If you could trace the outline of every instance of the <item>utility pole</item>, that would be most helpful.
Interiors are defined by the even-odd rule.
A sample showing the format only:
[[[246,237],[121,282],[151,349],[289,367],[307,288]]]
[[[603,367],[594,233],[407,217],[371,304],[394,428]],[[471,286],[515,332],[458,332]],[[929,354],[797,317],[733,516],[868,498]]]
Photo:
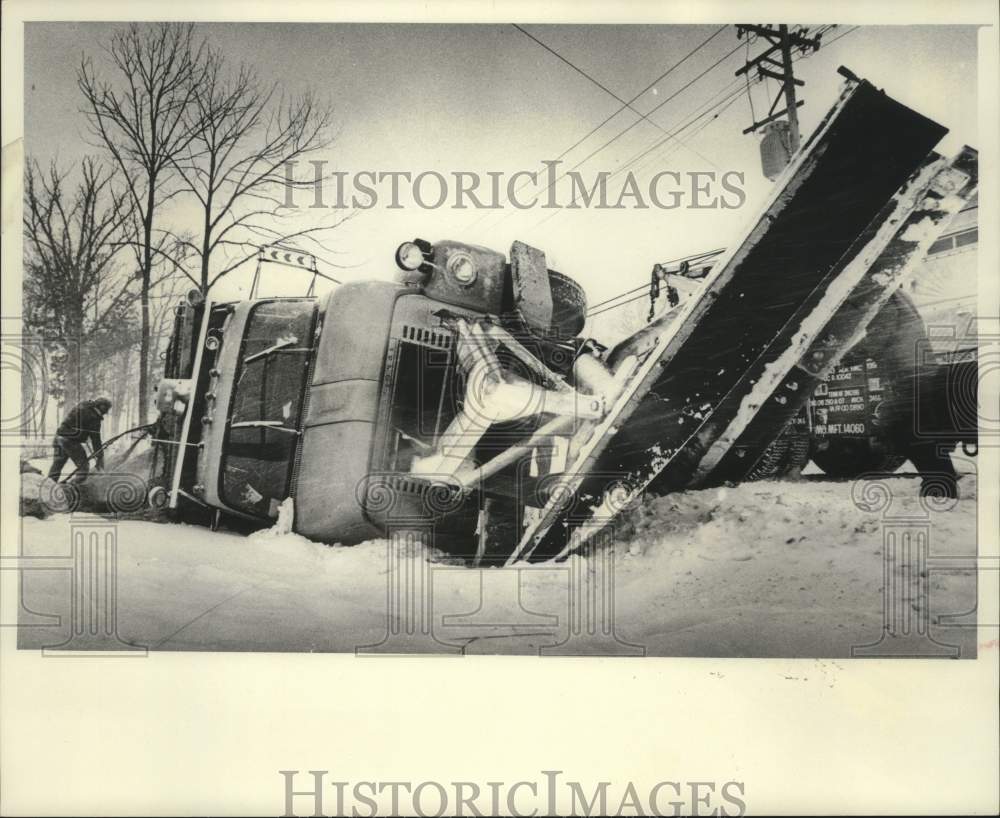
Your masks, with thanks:
[[[774,79],[780,83],[780,89],[764,118],[754,122],[744,130],[744,134],[755,132],[784,118],[784,122],[765,129],[765,143],[773,135],[779,139],[786,155],[780,163],[773,155],[773,145],[762,143],[762,159],[765,175],[775,178],[775,162],[783,166],[799,147],[801,141],[797,111],[804,103],[796,98],[796,86],[803,86],[804,82],[794,77],[792,56],[796,49],[804,54],[819,49],[821,36],[807,37],[808,28],[790,32],[788,25],[784,24],[776,26],[742,24],[737,26],[737,38],[754,34],[766,41],[768,46],[762,53],[751,59],[735,72],[736,76],[745,75],[756,67],[758,77]],[[775,109],[783,99],[785,108],[776,113]]]

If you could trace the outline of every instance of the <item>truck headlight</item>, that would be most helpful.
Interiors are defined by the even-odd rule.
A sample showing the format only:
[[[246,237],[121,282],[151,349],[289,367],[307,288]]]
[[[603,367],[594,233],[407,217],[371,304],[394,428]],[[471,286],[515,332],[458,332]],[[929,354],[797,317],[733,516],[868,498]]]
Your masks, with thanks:
[[[405,242],[397,248],[395,259],[398,266],[403,270],[409,272],[419,270],[423,272],[430,272],[431,267],[427,266],[433,249],[430,243],[420,238],[413,241]]]
[[[418,246],[412,242],[405,242],[399,246],[396,252],[396,262],[399,267],[406,271],[412,271],[417,270],[424,260],[423,254]]]
[[[477,279],[477,272],[475,264],[472,258],[469,254],[462,252],[455,252],[449,258],[447,264],[447,270],[454,278],[457,282],[465,286],[471,285]]]

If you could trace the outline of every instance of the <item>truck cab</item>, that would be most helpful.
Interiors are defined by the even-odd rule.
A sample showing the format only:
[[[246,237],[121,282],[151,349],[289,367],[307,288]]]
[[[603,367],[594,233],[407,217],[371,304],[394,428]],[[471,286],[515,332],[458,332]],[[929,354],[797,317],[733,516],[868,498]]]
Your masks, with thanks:
[[[582,290],[568,278],[544,266],[544,255],[524,245],[514,247],[511,262],[502,253],[458,242],[415,241],[402,244],[395,257],[401,273],[397,281],[376,280],[343,284],[322,298],[264,298],[225,304],[204,303],[195,293],[179,309],[157,400],[161,413],[160,473],[172,507],[183,511],[211,510],[216,520],[225,515],[268,523],[290,497],[294,505],[294,530],[318,541],[350,543],[381,536],[394,525],[434,524],[440,542],[451,534],[468,541],[476,526],[478,491],[457,491],[454,480],[437,480],[427,466],[436,445],[469,403],[468,369],[460,365],[459,327],[493,326],[565,376],[573,364],[586,309]],[[526,411],[467,440],[467,458],[477,464],[537,428],[546,413]],[[521,365],[520,376],[528,383],[539,382],[539,374]]]

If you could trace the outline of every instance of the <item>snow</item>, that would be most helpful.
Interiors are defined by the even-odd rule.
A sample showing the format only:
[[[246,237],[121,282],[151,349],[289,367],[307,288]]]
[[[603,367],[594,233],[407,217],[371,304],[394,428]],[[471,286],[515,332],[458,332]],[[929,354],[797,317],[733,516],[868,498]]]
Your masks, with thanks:
[[[917,481],[903,477],[885,480],[895,498],[891,518],[859,510],[851,498],[851,484],[818,480],[791,484],[779,482],[748,483],[736,488],[681,493],[648,501],[636,515],[630,551],[617,555],[621,566],[616,575],[622,600],[621,619],[643,622],[636,635],[639,642],[658,645],[669,655],[810,655],[825,656],[850,655],[847,645],[871,642],[861,634],[879,635],[884,523],[891,519],[927,517],[933,548],[957,554],[975,554],[975,493],[970,476],[962,479],[964,497],[953,511],[924,515],[917,497]],[[974,604],[975,584],[971,575],[964,577],[935,577],[933,595],[942,594],[940,611],[967,611],[958,598]]]
[[[883,535],[886,523],[905,518],[930,531],[932,554],[975,555],[976,476],[966,473],[960,483],[962,498],[952,510],[926,512],[918,501],[918,480],[900,475],[884,480],[894,504],[882,513],[857,508],[850,483],[811,479],[795,482],[762,482],[648,498],[616,525],[616,545],[560,563],[474,570],[433,549],[398,554],[386,539],[350,547],[318,544],[293,533],[259,532],[250,536],[186,525],[130,520],[118,521],[118,631],[122,639],[157,650],[349,651],[377,643],[390,652],[538,653],[547,652],[705,656],[851,656],[851,646],[876,642],[882,632]],[[63,626],[21,628],[19,645],[33,648],[65,642],[69,625],[69,571],[25,571],[23,603],[29,611],[63,615]],[[23,518],[25,555],[66,555],[72,526],[106,522],[97,516],[56,514],[45,520]],[[914,608],[929,604],[931,617],[972,610],[977,599],[974,572],[936,573],[930,577],[930,602],[906,598]],[[963,656],[975,655],[974,630],[933,626],[935,639],[962,646]],[[409,603],[390,609],[387,600],[408,586],[418,591]],[[432,608],[432,632],[420,612]],[[22,611],[22,625],[32,616]]]

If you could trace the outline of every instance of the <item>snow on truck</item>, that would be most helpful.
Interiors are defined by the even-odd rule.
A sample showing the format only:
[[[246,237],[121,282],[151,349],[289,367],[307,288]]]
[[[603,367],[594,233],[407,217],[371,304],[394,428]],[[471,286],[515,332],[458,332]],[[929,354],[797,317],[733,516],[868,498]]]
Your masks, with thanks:
[[[875,468],[928,442],[856,427],[854,438],[869,459],[836,451],[841,436],[815,432],[820,411],[828,429],[841,407],[828,397],[858,380],[862,405],[903,416],[923,387],[906,362],[921,332],[919,321],[902,321],[910,306],[899,288],[976,188],[976,152],[966,147],[950,160],[932,151],[947,130],[842,69],[847,81],[835,105],[778,179],[762,211],[735,242],[703,269],[660,270],[660,277],[698,279],[678,302],[610,349],[582,335],[587,310],[583,290],[570,278],[549,268],[543,251],[516,241],[508,254],[456,241],[407,241],[395,251],[400,280],[347,283],[322,298],[263,298],[219,304],[194,295],[178,309],[159,392],[153,490],[181,514],[229,515],[267,523],[290,511],[294,531],[318,541],[352,543],[408,529],[433,530],[436,545],[484,564],[558,558],[596,538],[643,491],[666,492],[781,473],[807,456]],[[862,340],[869,325],[884,327],[883,340],[865,354],[859,371],[845,355]],[[879,393],[873,401],[868,360],[879,368]],[[913,459],[919,469],[933,471],[933,456]],[[905,429],[908,422],[881,419],[886,429]]]

